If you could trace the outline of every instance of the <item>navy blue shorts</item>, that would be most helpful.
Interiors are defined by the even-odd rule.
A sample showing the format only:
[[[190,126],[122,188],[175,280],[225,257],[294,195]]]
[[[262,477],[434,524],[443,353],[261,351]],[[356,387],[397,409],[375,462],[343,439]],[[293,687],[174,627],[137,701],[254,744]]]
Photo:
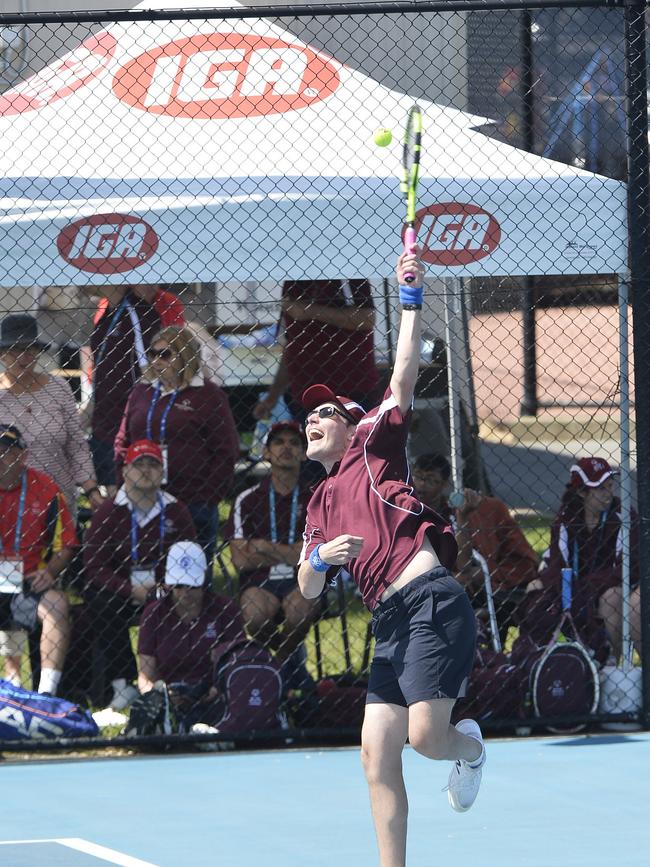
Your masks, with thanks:
[[[439,567],[416,578],[377,606],[372,615],[372,627],[376,642],[375,652],[370,671],[367,703],[387,703],[407,707],[416,702],[440,698],[461,699],[466,693],[469,675],[474,661],[476,636],[475,617],[469,599],[462,586],[444,568]]]

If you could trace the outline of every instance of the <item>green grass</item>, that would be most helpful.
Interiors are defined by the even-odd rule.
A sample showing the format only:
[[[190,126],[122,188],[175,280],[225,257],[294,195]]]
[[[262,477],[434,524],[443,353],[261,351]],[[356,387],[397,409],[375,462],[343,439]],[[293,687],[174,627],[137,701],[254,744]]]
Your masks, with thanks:
[[[528,515],[518,517],[517,521],[523,532],[527,540],[535,552],[541,557],[548,547],[550,542],[550,528],[552,519],[542,515]]]

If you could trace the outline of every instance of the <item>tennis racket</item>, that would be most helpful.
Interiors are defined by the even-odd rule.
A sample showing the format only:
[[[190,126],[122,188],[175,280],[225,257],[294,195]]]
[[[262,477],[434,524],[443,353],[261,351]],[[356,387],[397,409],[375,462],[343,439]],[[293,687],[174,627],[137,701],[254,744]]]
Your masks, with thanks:
[[[416,242],[415,220],[416,214],[417,189],[419,178],[422,129],[422,111],[416,103],[409,111],[403,141],[403,147],[401,191],[405,197],[406,207],[406,228],[404,236],[404,252],[411,252]],[[415,274],[407,273],[404,279],[410,284],[415,278]]]

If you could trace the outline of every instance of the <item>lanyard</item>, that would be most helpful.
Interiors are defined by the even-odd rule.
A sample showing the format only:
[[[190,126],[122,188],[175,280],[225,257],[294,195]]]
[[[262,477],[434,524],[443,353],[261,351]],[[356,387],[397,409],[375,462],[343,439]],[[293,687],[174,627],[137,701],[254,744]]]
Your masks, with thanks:
[[[136,311],[125,295],[114,312],[107,331],[97,351],[95,361],[95,367],[98,367],[102,361],[106,353],[108,339],[115,329],[124,311],[127,310],[132,325],[135,350],[140,370],[144,371],[147,365],[147,360],[140,322]]]
[[[97,368],[105,356],[108,339],[115,329],[127,305],[126,294],[114,312],[107,331],[97,351],[96,356],[95,365]]]
[[[269,483],[269,505],[271,536],[271,540],[274,544],[278,542],[278,534],[276,510],[276,497],[273,485]],[[295,543],[298,511],[298,485],[293,490],[292,496],[291,509],[290,525],[287,544],[291,545]]]
[[[138,548],[138,525],[134,507],[131,510],[131,562],[137,565],[139,561]],[[165,504],[162,495],[159,494],[157,499],[160,511],[159,516],[159,562],[162,556],[165,527]]]
[[[20,546],[22,531],[22,526],[26,502],[27,484],[27,472],[23,471],[21,479],[21,487],[20,491],[14,538],[14,554],[18,557],[20,550]],[[4,554],[4,545],[0,533],[0,554]]]
[[[151,401],[146,420],[146,438],[153,441],[152,431],[153,425],[153,417],[156,407],[161,395],[161,386],[158,384]],[[160,425],[160,433],[159,442],[164,445],[166,438],[166,433],[167,419],[175,400],[179,390],[177,388],[171,395],[170,400],[164,408],[161,416]]]

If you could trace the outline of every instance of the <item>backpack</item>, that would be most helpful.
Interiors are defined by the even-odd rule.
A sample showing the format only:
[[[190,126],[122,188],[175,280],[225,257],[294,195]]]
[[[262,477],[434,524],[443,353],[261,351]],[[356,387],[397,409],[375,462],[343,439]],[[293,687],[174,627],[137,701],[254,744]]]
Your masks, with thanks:
[[[24,740],[87,737],[98,736],[99,730],[90,713],[65,699],[36,693],[14,685],[7,680],[0,680],[0,740]]]
[[[512,659],[526,675],[522,683],[521,710],[523,717],[550,718],[567,717],[588,717],[596,711],[599,703],[600,686],[598,669],[588,649],[581,641],[569,612],[565,610],[548,644],[539,648],[528,636],[520,636],[513,647]],[[563,725],[554,724],[546,727],[553,733],[575,733],[584,729],[585,723],[570,723]]]
[[[231,643],[223,648],[215,663],[214,673],[215,683],[226,703],[225,715],[215,724],[220,732],[246,732],[279,728],[282,722],[281,705],[283,686],[279,665],[274,660],[267,649],[255,641],[243,639]]]

